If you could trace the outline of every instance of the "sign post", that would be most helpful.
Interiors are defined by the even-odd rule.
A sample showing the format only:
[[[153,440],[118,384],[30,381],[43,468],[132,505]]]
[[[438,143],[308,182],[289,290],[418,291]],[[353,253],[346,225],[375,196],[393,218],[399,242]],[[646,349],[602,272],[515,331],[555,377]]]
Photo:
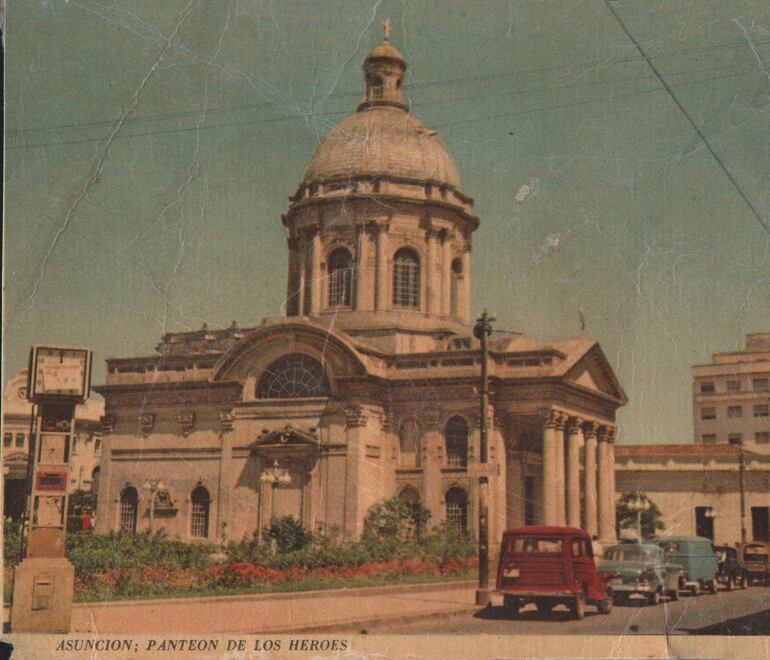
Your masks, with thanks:
[[[74,589],[74,568],[64,556],[68,505],[67,487],[71,447],[75,434],[75,407],[88,398],[90,390],[91,352],[88,348],[64,346],[35,346],[31,349],[27,393],[36,410],[35,433],[30,439],[27,498],[22,530],[20,554],[25,557],[15,571],[11,624],[14,632],[68,632],[70,628],[71,608]]]

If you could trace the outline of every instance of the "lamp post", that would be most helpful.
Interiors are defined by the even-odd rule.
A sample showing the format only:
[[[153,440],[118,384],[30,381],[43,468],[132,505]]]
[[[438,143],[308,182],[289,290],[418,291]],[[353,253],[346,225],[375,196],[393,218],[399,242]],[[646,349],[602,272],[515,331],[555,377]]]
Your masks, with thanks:
[[[490,602],[489,579],[489,531],[488,516],[489,480],[487,475],[483,473],[479,476],[478,546],[479,550],[479,581],[476,593],[476,604],[480,606],[487,606]],[[492,331],[491,323],[496,319],[488,316],[485,310],[474,325],[474,336],[480,341],[481,349],[480,419],[480,440],[479,463],[485,466],[488,461],[487,419],[489,398],[488,383],[488,338]]]
[[[745,455],[742,447],[739,447],[738,451],[739,465],[739,479],[740,501],[740,512],[741,534],[741,543],[746,543],[747,539],[746,514],[745,497],[745,478],[746,464]]]
[[[263,484],[271,486],[270,505],[270,519],[274,518],[275,502],[275,492],[276,488],[287,486],[291,484],[291,476],[288,470],[280,467],[278,460],[274,460],[273,465],[265,469],[260,476],[260,480]],[[264,524],[260,521],[258,532],[258,543],[262,542]]]
[[[638,537],[638,541],[641,543],[643,538],[642,533],[642,526],[641,517],[643,511],[648,511],[651,506],[649,501],[646,497],[642,497],[637,491],[636,497],[628,502],[628,510],[636,512],[636,524]]]
[[[150,534],[154,534],[154,525],[155,503],[156,493],[159,491],[165,490],[165,485],[161,479],[147,479],[143,485],[143,489],[150,493],[150,524],[149,528]]]

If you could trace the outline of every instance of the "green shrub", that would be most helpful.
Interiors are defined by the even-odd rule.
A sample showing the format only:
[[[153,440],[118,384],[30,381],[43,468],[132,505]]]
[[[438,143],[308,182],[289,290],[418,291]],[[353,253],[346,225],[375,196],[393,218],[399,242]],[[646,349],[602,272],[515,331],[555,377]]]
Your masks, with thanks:
[[[20,539],[21,523],[13,521],[4,521],[3,551],[4,555],[4,565],[7,567],[15,566],[18,562]]]
[[[373,505],[369,508],[365,523],[365,537],[370,537],[409,539],[420,535],[430,517],[430,512],[418,502],[407,502],[397,497],[393,497]]]
[[[300,550],[312,541],[312,534],[304,529],[301,523],[291,516],[287,516],[280,518],[273,518],[271,522],[271,526],[268,532],[268,538],[276,543],[278,551],[282,553],[287,553]]]

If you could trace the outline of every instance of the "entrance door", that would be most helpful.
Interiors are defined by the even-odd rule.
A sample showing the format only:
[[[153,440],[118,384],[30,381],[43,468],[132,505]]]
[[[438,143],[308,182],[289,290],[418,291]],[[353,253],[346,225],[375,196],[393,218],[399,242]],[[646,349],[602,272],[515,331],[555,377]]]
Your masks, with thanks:
[[[713,541],[714,539],[714,520],[711,507],[695,507],[695,516],[696,536],[707,538]]]
[[[751,507],[752,527],[753,541],[770,541],[770,507]]]
[[[25,499],[25,492],[26,480],[22,479],[9,479],[5,479],[4,506],[3,516],[6,518],[10,517],[13,521],[18,521],[21,517],[24,511]]]

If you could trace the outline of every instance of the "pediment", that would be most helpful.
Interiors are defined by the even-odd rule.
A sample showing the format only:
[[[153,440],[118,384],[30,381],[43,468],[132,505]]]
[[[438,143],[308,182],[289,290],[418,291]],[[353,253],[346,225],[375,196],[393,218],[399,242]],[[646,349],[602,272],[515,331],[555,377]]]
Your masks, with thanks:
[[[624,392],[611,366],[598,345],[594,345],[565,375],[566,380],[587,389],[602,393],[625,402],[627,400]]]
[[[251,451],[259,450],[285,448],[288,449],[314,449],[318,447],[319,441],[317,437],[311,434],[292,427],[291,425],[287,425],[281,429],[264,433],[248,446]]]

